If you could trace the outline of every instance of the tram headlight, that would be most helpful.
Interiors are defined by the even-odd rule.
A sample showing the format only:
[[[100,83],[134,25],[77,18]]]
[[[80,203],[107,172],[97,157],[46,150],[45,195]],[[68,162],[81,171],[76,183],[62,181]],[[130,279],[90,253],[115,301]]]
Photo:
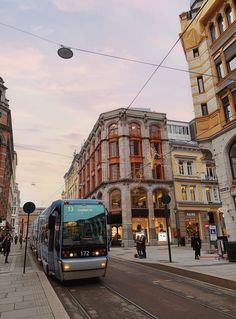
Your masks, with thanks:
[[[98,256],[100,255],[100,252],[99,251],[95,251],[95,255]]]
[[[70,269],[70,265],[68,264],[63,264],[63,270],[66,271]]]
[[[102,262],[101,265],[102,268],[105,268],[106,266],[106,262]]]

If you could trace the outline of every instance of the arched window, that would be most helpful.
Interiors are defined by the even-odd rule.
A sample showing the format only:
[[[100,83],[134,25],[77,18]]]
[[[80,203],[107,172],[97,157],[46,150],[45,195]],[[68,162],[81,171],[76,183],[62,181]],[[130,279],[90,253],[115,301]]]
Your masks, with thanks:
[[[135,188],[135,189],[131,191],[131,200],[132,208],[147,208],[147,191],[142,188]]]
[[[166,191],[162,189],[157,189],[153,191],[153,205],[155,209],[162,209],[166,206],[162,203],[162,198],[166,193]]]
[[[110,211],[115,210],[120,210],[121,208],[121,193],[119,189],[117,189],[113,190],[110,194],[110,199],[109,203]]]
[[[160,139],[161,137],[160,128],[156,125],[151,125],[149,129],[150,134],[150,138],[153,139]]]
[[[230,160],[231,168],[233,179],[236,179],[236,142],[234,142],[231,147],[229,152],[229,156]]]
[[[152,171],[153,173],[153,178],[156,179],[163,179],[162,165],[161,167],[161,165],[157,165],[156,167],[155,165]]]
[[[111,138],[118,135],[118,127],[117,123],[114,123],[110,125],[108,129],[108,137]]]
[[[130,136],[142,137],[141,136],[141,129],[139,124],[135,123],[130,123],[129,126],[129,132]]]
[[[209,29],[211,37],[212,42],[214,42],[216,39],[216,32],[214,23],[211,23]]]
[[[227,20],[228,25],[232,24],[233,20],[232,10],[230,5],[229,5],[225,8],[225,12]]]
[[[224,27],[224,23],[222,15],[220,14],[217,19],[217,22],[220,34],[221,33],[223,33],[225,28]]]

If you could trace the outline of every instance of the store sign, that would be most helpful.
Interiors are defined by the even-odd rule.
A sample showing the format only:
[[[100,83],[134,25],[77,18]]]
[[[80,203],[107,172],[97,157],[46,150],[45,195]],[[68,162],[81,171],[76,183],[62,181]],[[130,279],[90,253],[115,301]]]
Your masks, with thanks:
[[[161,242],[167,241],[167,233],[165,232],[159,232],[158,235],[158,240]]]
[[[210,237],[210,241],[216,241],[217,239],[217,235],[216,226],[214,225],[209,225],[209,231]]]
[[[186,217],[196,217],[196,213],[192,212],[188,212],[190,213],[186,213]]]

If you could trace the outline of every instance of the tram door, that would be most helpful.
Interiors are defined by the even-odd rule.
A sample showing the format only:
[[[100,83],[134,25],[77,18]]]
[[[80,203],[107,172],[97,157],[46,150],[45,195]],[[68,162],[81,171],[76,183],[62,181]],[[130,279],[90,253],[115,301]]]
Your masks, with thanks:
[[[60,230],[60,217],[57,211],[54,211],[52,215],[50,215],[49,220],[49,233],[48,254],[48,263],[49,271],[53,272],[55,274],[59,273],[58,272],[58,261],[60,254],[60,234],[59,236]]]

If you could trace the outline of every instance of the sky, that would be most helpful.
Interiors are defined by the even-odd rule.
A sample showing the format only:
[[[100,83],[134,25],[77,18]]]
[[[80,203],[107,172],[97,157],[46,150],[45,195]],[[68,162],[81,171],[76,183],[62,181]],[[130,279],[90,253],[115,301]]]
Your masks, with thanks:
[[[179,15],[183,12],[189,10],[190,0],[35,0],[1,0],[0,13],[0,35],[1,39],[0,62],[0,75],[8,89],[6,93],[12,115],[14,147],[18,157],[18,163],[16,171],[16,181],[19,185],[22,207],[26,201],[33,201],[37,207],[46,207],[54,200],[60,198],[64,187],[64,176],[71,164],[74,152],[78,152],[91,131],[100,114],[121,107],[128,107],[154,70],[154,66],[129,62],[86,52],[88,51],[159,64],[179,37],[180,30]],[[166,113],[168,120],[191,121],[194,116],[189,77],[188,73],[163,68],[159,68],[142,92],[133,103],[132,107],[145,107],[157,112]],[[180,41],[164,62],[163,66],[187,70],[187,65]],[[65,60],[59,57],[57,51],[62,46],[73,48],[73,58]]]

